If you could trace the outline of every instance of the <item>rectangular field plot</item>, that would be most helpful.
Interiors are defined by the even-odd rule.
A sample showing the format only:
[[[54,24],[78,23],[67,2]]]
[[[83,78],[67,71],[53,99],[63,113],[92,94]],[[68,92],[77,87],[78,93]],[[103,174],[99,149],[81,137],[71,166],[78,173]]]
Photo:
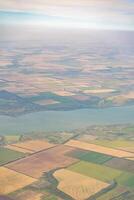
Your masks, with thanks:
[[[112,148],[118,149],[134,153],[134,141],[126,140],[94,140],[93,143],[99,145]]]
[[[101,146],[94,144],[83,142],[76,140],[70,140],[70,141],[66,143],[66,145],[82,149],[96,152],[104,154],[115,157],[124,158],[126,158],[132,160],[134,159],[134,153],[128,152],[121,150],[119,150],[115,149],[102,146]]]
[[[33,151],[26,149],[20,148],[16,146],[12,145],[6,145],[5,148],[15,151],[22,153],[28,154],[33,153]]]
[[[129,172],[134,173],[134,161],[124,159],[118,158],[114,158],[105,163],[105,165],[110,167],[113,168],[126,171]]]
[[[99,200],[118,200],[116,199],[121,200],[123,199],[124,200],[124,198],[120,198],[124,196],[124,194],[127,194],[128,193],[128,189],[126,187],[122,186],[118,186],[113,189],[105,193],[96,199]]]
[[[0,165],[3,165],[12,161],[16,160],[25,156],[25,155],[26,154],[15,151],[4,148],[0,148]]]
[[[74,150],[74,151],[70,153],[70,157],[71,156],[78,159],[85,161],[91,162],[99,164],[103,164],[108,161],[112,159],[113,157],[103,154],[95,152],[91,152],[79,150]]]
[[[128,172],[124,173],[120,176],[117,178],[118,185],[119,184],[127,187],[134,188],[134,174],[130,173],[126,173]]]
[[[60,145],[55,147],[54,147],[44,151],[36,153],[25,158],[15,162],[8,165],[6,166],[9,168],[19,172],[33,177],[36,178],[40,177],[45,172],[47,172],[53,169],[55,169],[59,167],[64,167],[68,166],[73,163],[77,161],[77,159],[66,156],[65,154],[70,152],[70,151],[74,150],[74,148],[65,146],[64,145]]]
[[[32,178],[27,176],[14,171],[6,168],[4,167],[0,167],[0,195],[2,195],[10,193],[22,188],[36,181],[36,179]]]
[[[31,152],[36,152],[50,148],[54,146],[55,146],[55,145],[48,142],[44,140],[27,140],[29,141],[25,141],[20,143],[13,144],[12,146],[26,150],[33,151]]]
[[[67,194],[76,200],[83,200],[88,198],[105,188],[109,186],[110,185],[106,183],[95,179],[90,177],[85,176],[81,174],[64,169],[62,169],[57,171],[53,174],[55,178],[59,181],[58,188],[58,189]]]
[[[9,197],[4,195],[0,195],[0,200],[14,200],[10,198]]]
[[[41,199],[43,195],[44,194],[35,191],[29,190],[24,190],[26,191],[21,191],[17,193],[19,194],[15,195],[14,200],[41,200]]]
[[[91,177],[98,179],[105,182],[109,182],[115,179],[122,174],[122,171],[110,168],[111,167],[108,167],[101,165],[96,164],[83,161],[81,161],[67,168],[70,170],[74,172],[75,172]]]

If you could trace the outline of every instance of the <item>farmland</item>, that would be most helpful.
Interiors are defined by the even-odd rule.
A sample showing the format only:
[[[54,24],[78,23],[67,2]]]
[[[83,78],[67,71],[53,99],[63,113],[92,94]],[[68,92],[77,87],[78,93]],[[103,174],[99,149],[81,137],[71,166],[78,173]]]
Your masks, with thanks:
[[[113,141],[107,140],[93,140],[92,142],[95,144],[107,147],[116,148],[114,149],[119,149],[130,152],[134,152],[134,141],[130,140],[111,140]]]
[[[29,176],[31,176],[35,178],[38,178],[43,175],[43,173],[59,167],[64,167],[68,166],[72,163],[76,162],[77,161],[76,159],[65,156],[66,153],[70,152],[74,148],[61,145],[52,148],[46,151],[42,151],[38,153],[37,153],[15,162],[7,165],[7,167],[11,169]],[[32,167],[32,171],[31,169]]]
[[[134,0],[56,0],[0,0],[0,200],[134,200]]]
[[[112,157],[104,154],[93,152],[87,152],[80,150],[74,150],[74,151],[70,153],[70,157],[71,156],[75,158],[85,161],[94,162],[92,163],[102,164],[112,159]]]
[[[5,147],[10,150],[11,150],[23,153],[27,154],[32,153],[33,153],[33,151],[26,149],[22,148],[12,145],[6,145]]]
[[[97,145],[90,143],[83,142],[76,140],[70,140],[70,141],[66,143],[66,145],[71,146],[73,147],[82,149],[92,151],[97,152],[108,155],[117,157],[122,158],[126,158],[132,160],[130,159],[134,159],[134,153],[128,152],[122,150],[118,150],[111,148],[104,147],[99,145]]]
[[[34,152],[38,152],[38,151],[47,149],[54,146],[55,145],[51,144],[48,142],[44,140],[27,140],[29,141],[25,141],[20,143],[13,144],[12,146],[20,148],[26,150]]]
[[[59,182],[58,189],[59,189],[66,193],[75,199],[80,200],[86,199],[87,198],[93,195],[99,191],[107,187],[108,185],[108,184],[98,180],[91,178],[88,177],[74,172],[72,172],[68,170],[63,169],[55,172],[54,175]]]
[[[29,190],[25,190],[27,191],[23,191],[16,195],[17,196],[13,199],[18,200],[34,200],[32,199],[37,200],[41,200],[41,197],[44,195],[41,193],[39,193],[35,191]]]
[[[0,165],[2,165],[15,160],[25,157],[25,155],[26,154],[22,153],[15,151],[4,148],[0,148]]]
[[[115,168],[120,170],[124,170],[125,171],[134,173],[134,162],[129,160],[118,158],[114,158],[110,160],[105,163],[105,165],[110,167]]]
[[[96,164],[83,161],[81,161],[73,165],[68,168],[70,170],[84,175],[87,176],[95,178],[105,182],[109,182],[115,179],[122,174],[122,171],[114,169],[104,166]]]
[[[4,167],[0,167],[0,194],[7,194],[17,190],[18,189],[20,189],[36,181],[36,179],[29,177],[14,171],[6,168]]]
[[[51,133],[44,132],[24,134],[21,135],[21,140],[17,141],[12,138],[12,134],[9,138],[9,144],[7,144],[6,137],[1,136],[1,143],[2,141],[1,149],[0,186],[0,195],[8,195],[13,200],[64,200],[62,199],[71,200],[84,200],[88,199],[105,200],[112,200],[112,198],[125,200],[128,199],[133,200],[134,174],[134,161],[123,157],[134,153],[128,151],[122,150],[122,147],[128,146],[132,147],[128,139],[125,139],[126,135],[120,135],[120,140],[116,142],[114,137],[119,137],[117,133],[113,133],[116,128],[111,127],[112,133],[110,133],[112,139],[105,145],[102,144],[103,140],[99,139],[102,126],[98,128],[91,127],[88,134],[86,130],[77,130],[69,132]],[[131,137],[133,129],[124,127],[124,130],[130,131],[126,137]],[[104,130],[101,135],[102,136],[107,137]],[[94,131],[98,130],[95,137],[94,135]],[[120,149],[117,148],[117,142]],[[107,130],[106,126],[105,130]]]

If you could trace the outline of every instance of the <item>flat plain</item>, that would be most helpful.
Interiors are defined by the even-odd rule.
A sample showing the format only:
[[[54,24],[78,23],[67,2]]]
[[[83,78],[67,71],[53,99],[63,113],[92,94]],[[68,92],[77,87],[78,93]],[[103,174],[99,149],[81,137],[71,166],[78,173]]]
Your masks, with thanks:
[[[37,178],[41,177],[43,174],[44,173],[56,168],[69,166],[71,164],[77,161],[77,159],[69,157],[64,154],[66,154],[71,151],[75,149],[74,148],[65,146],[63,145],[58,145],[58,146],[51,148],[47,150],[42,151],[29,156],[28,157],[17,161],[13,163],[7,165],[7,167],[18,172],[28,175],[32,177]]]

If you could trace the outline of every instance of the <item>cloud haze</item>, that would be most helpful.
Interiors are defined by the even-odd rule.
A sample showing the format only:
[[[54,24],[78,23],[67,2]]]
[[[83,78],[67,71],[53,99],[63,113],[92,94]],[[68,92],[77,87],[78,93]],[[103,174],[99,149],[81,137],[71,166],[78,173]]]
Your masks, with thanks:
[[[115,29],[134,30],[134,1],[130,0],[57,0],[3,0],[5,1],[0,0],[0,4],[1,18],[0,23],[4,22],[8,23],[12,22],[17,23],[18,19],[20,24],[21,22],[25,23],[32,23],[52,25],[77,26],[85,28]],[[27,16],[27,14],[32,16],[30,16],[27,21],[25,17],[26,16],[22,16],[22,14]]]

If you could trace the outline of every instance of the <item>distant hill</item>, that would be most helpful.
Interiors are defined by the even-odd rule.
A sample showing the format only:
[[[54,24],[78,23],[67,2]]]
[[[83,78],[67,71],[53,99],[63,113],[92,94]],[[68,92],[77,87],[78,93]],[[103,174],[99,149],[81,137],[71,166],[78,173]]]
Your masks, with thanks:
[[[36,105],[36,104],[29,101],[28,99],[24,98],[21,97],[13,93],[6,91],[2,90],[1,92],[0,90],[0,115],[4,115],[15,116],[23,114],[30,112],[41,110],[42,107],[40,105]]]

